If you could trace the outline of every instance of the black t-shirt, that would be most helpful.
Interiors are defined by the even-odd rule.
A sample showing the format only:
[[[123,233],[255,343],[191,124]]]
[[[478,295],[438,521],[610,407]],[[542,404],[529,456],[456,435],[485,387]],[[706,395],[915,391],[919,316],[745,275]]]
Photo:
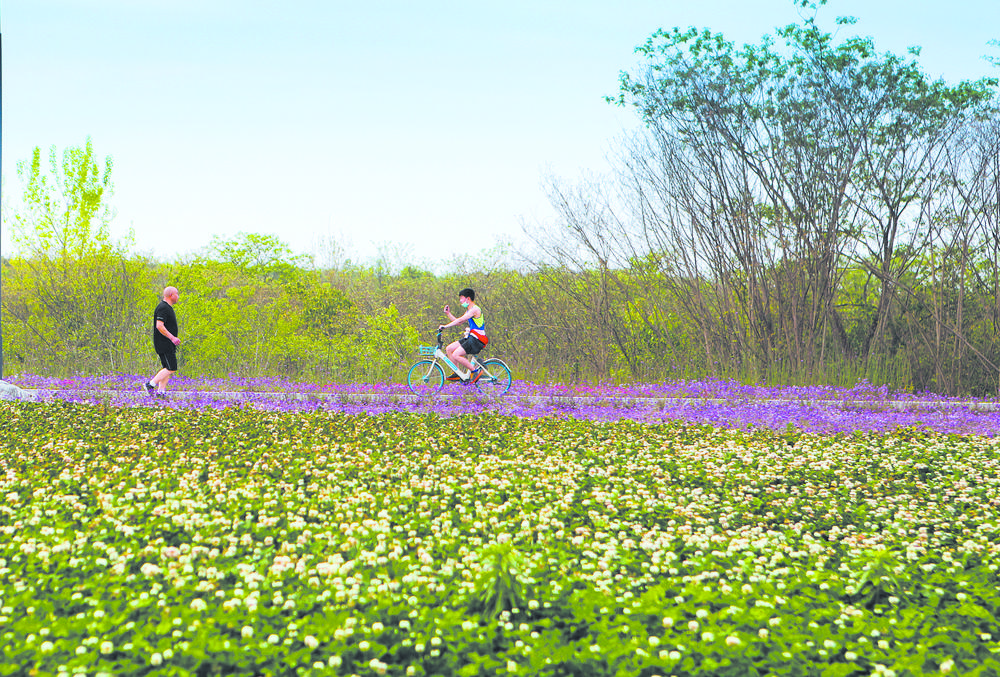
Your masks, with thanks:
[[[174,336],[178,336],[178,329],[176,317],[173,307],[165,301],[161,301],[157,306],[154,312],[153,327],[153,339],[155,351],[158,353],[172,351],[175,349],[174,344],[156,328],[157,322],[162,320],[167,331]]]

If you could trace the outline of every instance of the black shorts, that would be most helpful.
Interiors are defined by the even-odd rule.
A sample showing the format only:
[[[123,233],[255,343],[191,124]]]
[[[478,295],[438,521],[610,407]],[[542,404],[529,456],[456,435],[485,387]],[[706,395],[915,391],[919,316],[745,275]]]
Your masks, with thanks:
[[[178,367],[177,363],[176,350],[167,350],[169,351],[159,352],[157,354],[160,359],[161,365],[166,369],[170,371],[177,371]]]
[[[486,345],[476,337],[468,336],[461,339],[459,342],[460,347],[464,350],[467,355],[476,355],[480,353]]]

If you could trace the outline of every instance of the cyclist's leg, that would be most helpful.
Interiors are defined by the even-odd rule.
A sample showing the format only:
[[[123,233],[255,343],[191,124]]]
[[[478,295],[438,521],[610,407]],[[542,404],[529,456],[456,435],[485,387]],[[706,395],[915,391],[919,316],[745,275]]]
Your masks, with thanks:
[[[460,341],[456,341],[448,345],[448,356],[454,363],[467,371],[471,371],[473,368],[471,364],[466,357],[466,351],[461,345]]]
[[[454,354],[455,350],[459,348],[459,341],[455,341],[444,347],[444,351],[449,360],[460,369],[461,368],[456,361]],[[446,371],[452,372],[447,375],[446,379],[452,382],[462,380],[458,372],[447,368]]]

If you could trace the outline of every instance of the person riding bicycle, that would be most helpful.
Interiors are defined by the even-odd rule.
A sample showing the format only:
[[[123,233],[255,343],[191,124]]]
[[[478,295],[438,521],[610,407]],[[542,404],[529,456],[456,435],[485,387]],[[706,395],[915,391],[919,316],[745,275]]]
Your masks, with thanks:
[[[461,316],[457,317],[451,313],[449,305],[445,305],[443,310],[450,321],[446,324],[439,325],[439,330],[459,325],[464,322],[468,322],[464,338],[449,344],[445,350],[448,357],[453,363],[465,370],[464,374],[460,373],[454,376],[448,376],[449,380],[462,380],[477,383],[482,373],[482,367],[474,368],[465,355],[477,355],[488,344],[489,340],[485,331],[485,322],[482,310],[475,302],[475,291],[470,288],[464,288],[458,292],[459,301],[465,311]]]

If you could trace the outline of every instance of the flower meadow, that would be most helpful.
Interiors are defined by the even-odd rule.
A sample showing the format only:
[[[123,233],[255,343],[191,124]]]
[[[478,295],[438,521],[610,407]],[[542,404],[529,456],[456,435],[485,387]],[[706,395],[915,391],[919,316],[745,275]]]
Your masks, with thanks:
[[[53,397],[39,402],[0,402],[0,647],[0,675],[488,675],[997,675],[1000,662],[1000,523],[1000,440],[901,426],[890,432],[813,433],[794,427],[725,428],[688,421],[554,415],[525,417],[486,410],[464,417],[430,410],[348,413],[331,406],[286,410],[242,402],[226,406],[122,405],[123,400],[75,402]]]
[[[599,421],[630,420],[652,424],[682,422],[741,429],[796,430],[819,433],[888,432],[912,428],[947,433],[990,436],[1000,434],[1000,404],[995,400],[963,400],[930,394],[889,393],[888,389],[863,382],[850,389],[826,386],[782,387],[743,384],[725,380],[681,381],[651,384],[602,385],[535,384],[516,380],[507,395],[497,398],[485,397],[473,388],[449,384],[439,396],[421,399],[409,393],[404,383],[309,384],[273,378],[241,378],[233,375],[224,379],[176,377],[171,382],[172,393],[165,399],[150,399],[141,387],[145,378],[128,374],[90,377],[54,378],[27,376],[11,379],[11,383],[37,392],[40,398],[111,406],[198,409],[249,406],[262,411],[284,412],[335,411],[359,415],[380,415],[396,412],[445,416],[488,413],[534,419],[550,417]]]

